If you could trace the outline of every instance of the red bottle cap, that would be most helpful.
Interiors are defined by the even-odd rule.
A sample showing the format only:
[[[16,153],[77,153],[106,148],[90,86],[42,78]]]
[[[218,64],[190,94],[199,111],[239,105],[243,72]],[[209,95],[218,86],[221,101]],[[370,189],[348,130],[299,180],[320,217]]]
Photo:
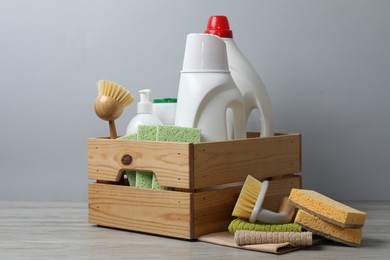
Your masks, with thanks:
[[[208,21],[207,28],[205,31],[206,34],[211,34],[216,35],[220,37],[227,38],[233,38],[233,34],[230,28],[228,20],[226,16],[211,16]]]

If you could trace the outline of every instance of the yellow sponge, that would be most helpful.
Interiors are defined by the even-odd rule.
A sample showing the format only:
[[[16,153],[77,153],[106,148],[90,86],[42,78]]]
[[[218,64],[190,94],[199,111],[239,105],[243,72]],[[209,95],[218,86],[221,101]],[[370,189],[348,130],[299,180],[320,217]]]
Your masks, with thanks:
[[[359,246],[361,242],[362,236],[362,228],[344,228],[325,221],[313,215],[302,210],[298,210],[298,212],[295,219],[295,223],[302,225],[303,228],[313,233],[335,241],[351,246]]]
[[[289,198],[290,203],[291,203],[298,208],[302,209],[326,221],[339,226],[344,227],[362,227],[364,224],[366,216],[366,213],[355,209],[336,201],[325,196],[315,191],[310,190],[296,189],[292,189]]]

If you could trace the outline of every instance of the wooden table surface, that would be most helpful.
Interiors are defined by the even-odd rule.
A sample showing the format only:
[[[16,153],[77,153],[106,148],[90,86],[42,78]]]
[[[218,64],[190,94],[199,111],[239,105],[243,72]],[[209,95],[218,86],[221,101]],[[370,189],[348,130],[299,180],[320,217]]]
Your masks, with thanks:
[[[354,248],[330,243],[312,247],[278,256],[269,254],[231,248],[196,241],[192,242],[188,241],[107,228],[100,227],[88,224],[87,217],[87,202],[14,202],[0,201],[0,259],[105,259],[240,259],[308,259],[319,258],[352,259],[366,258],[375,259],[390,259],[390,201],[372,202],[365,202],[351,201],[346,204],[369,213],[363,231],[362,247]]]

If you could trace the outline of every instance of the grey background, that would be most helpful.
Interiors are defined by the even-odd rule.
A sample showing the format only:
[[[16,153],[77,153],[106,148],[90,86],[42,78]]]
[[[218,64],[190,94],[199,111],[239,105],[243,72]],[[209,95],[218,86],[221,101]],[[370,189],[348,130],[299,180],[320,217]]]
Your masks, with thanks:
[[[86,141],[88,137],[108,135],[108,126],[95,115],[92,104],[97,94],[96,82],[100,79],[110,79],[118,82],[134,93],[141,88],[152,88],[153,98],[176,96],[183,56],[186,34],[193,32],[202,32],[210,15],[223,14],[228,16],[237,44],[260,74],[268,90],[273,105],[277,131],[282,132],[300,132],[303,138],[303,183],[305,188],[317,190],[336,199],[390,200],[390,162],[389,156],[390,110],[390,1],[337,1],[240,1],[178,0],[100,1],[0,0],[0,72],[1,86],[0,121],[0,200],[87,200],[87,156]],[[118,134],[123,134],[127,124],[135,112],[135,105],[127,108],[117,123]],[[250,122],[252,131],[257,128]]]

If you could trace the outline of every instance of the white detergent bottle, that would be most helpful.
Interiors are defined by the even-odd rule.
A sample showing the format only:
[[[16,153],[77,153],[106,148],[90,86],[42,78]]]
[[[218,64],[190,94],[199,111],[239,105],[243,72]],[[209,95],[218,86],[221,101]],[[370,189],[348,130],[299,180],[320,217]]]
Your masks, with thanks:
[[[140,95],[140,100],[137,105],[137,114],[129,123],[126,131],[126,135],[130,134],[137,133],[139,124],[140,125],[162,125],[162,123],[157,117],[152,114],[152,103],[149,98],[150,96],[151,90],[149,89],[144,89],[139,91]]]
[[[230,28],[228,20],[226,16],[210,16],[205,33],[216,35],[222,38],[226,44],[229,68],[232,76],[237,86],[240,90],[243,96],[245,105],[246,119],[248,119],[253,109],[257,108],[260,113],[260,120],[259,118],[261,137],[274,136],[274,122],[271,102],[266,89],[260,77],[253,68],[239,49],[233,39],[233,34]]]
[[[175,125],[184,127],[201,128],[201,133],[202,141],[207,141],[228,140],[227,127],[227,109],[232,110],[232,115],[233,129],[232,138],[237,139],[241,139],[246,137],[246,123],[243,99],[241,94],[234,82],[230,74],[227,61],[226,46],[223,40],[216,36],[208,34],[189,34],[187,37],[183,66],[181,73],[176,110]]]

